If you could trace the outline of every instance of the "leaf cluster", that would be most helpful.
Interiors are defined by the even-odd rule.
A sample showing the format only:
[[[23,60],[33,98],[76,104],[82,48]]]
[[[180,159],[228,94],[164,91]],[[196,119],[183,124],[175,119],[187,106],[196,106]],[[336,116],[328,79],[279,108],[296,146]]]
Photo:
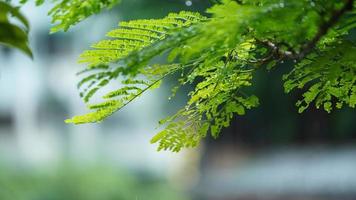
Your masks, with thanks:
[[[66,31],[73,26],[90,16],[98,13],[105,9],[109,9],[120,2],[120,0],[53,0],[52,2],[54,5],[48,13],[48,15],[52,17],[52,23],[54,25],[49,32],[53,33],[60,31]],[[20,13],[20,6],[16,7],[10,4],[11,0],[0,0],[0,43],[8,46],[18,48],[32,58],[32,52],[28,45],[28,38],[29,24],[25,16]],[[21,25],[19,26],[9,21],[10,18],[20,21]],[[39,6],[46,2],[44,0],[35,0],[35,4]],[[21,6],[29,1],[27,0],[20,0]]]
[[[98,13],[105,8],[109,9],[120,2],[120,0],[84,0],[86,1],[80,0],[54,0],[54,5],[48,13],[48,15],[52,17],[52,23],[56,25],[50,29],[52,33],[57,32],[61,30],[66,31],[72,26],[76,24],[90,16]],[[36,0],[35,2],[38,6],[43,4],[46,0]],[[25,3],[29,0],[21,0],[21,3]]]
[[[258,106],[259,100],[255,95],[246,93],[246,89],[253,84],[254,73],[259,69],[278,67],[280,62],[290,59],[296,63],[293,69],[283,77],[286,93],[298,88],[307,88],[302,100],[296,102],[300,112],[306,109],[312,102],[330,112],[334,104],[340,109],[342,105],[355,106],[355,45],[353,41],[346,39],[350,32],[355,26],[355,17],[351,11],[354,7],[353,2],[318,0],[313,1],[287,0],[255,0],[243,1],[221,0],[207,10],[207,18],[192,12],[171,13],[164,19],[138,20],[120,23],[120,28],[107,33],[113,39],[101,41],[93,45],[93,50],[86,51],[81,55],[80,62],[89,63],[84,72],[92,74],[83,78],[80,84],[91,81],[86,88],[87,92],[83,96],[86,102],[99,89],[113,80],[120,79],[124,80],[122,88],[110,93],[110,97],[120,97],[117,104],[107,101],[91,108],[97,109],[92,113],[75,117],[66,121],[75,124],[101,121],[141,94],[147,89],[137,89],[125,81],[145,77],[138,80],[160,81],[170,74],[181,73],[178,85],[172,89],[174,94],[181,85],[189,84],[195,87],[189,94],[189,99],[186,105],[175,114],[159,122],[166,127],[151,139],[151,143],[158,143],[158,148],[177,152],[183,148],[196,146],[210,133],[215,139],[224,127],[228,127],[234,115],[244,115],[246,110]],[[152,58],[167,52],[167,64],[152,63]]]

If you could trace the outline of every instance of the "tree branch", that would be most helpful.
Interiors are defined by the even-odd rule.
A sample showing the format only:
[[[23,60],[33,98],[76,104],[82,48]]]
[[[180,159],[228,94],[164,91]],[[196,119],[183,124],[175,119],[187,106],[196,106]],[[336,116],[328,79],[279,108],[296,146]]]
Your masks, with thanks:
[[[329,20],[321,24],[315,36],[308,42],[303,45],[302,46],[300,51],[296,53],[296,52],[284,50],[274,43],[270,41],[260,41],[258,40],[256,41],[271,50],[272,55],[270,55],[265,58],[260,60],[260,63],[263,64],[269,61],[273,58],[277,58],[278,60],[287,59],[299,60],[303,58],[307,55],[312,51],[323,36],[327,34],[328,30],[334,26],[345,13],[352,10],[353,8],[353,0],[347,0],[343,7],[340,9],[333,12]]]
[[[303,46],[301,51],[300,52],[298,56],[297,54],[297,59],[300,59],[306,56],[316,45],[321,38],[327,33],[330,28],[334,26],[345,13],[352,10],[353,6],[353,0],[347,0],[345,4],[341,9],[334,12],[329,20],[320,26],[318,31],[314,38]]]

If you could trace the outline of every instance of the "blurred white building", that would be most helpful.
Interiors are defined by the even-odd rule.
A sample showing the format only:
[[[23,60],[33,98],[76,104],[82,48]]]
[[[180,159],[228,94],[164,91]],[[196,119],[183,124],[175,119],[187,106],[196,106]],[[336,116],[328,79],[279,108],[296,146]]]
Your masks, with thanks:
[[[54,166],[65,160],[95,164],[105,162],[115,165],[122,165],[139,170],[146,170],[159,175],[167,175],[171,176],[184,161],[185,155],[162,152],[157,153],[156,146],[149,143],[150,138],[157,132],[155,128],[158,120],[164,116],[163,107],[157,102],[168,97],[163,90],[152,91],[123,109],[101,124],[93,124],[77,126],[63,123],[65,119],[88,111],[80,98],[76,85],[78,79],[75,74],[83,66],[76,63],[77,58],[82,51],[89,48],[91,44],[103,38],[106,32],[116,26],[120,16],[104,13],[98,16],[92,17],[78,25],[65,34],[61,32],[49,35],[50,19],[47,15],[50,6],[35,7],[32,2],[24,6],[22,11],[28,18],[31,24],[30,45],[35,53],[33,61],[17,50],[0,48],[0,158],[4,163],[39,167]]]

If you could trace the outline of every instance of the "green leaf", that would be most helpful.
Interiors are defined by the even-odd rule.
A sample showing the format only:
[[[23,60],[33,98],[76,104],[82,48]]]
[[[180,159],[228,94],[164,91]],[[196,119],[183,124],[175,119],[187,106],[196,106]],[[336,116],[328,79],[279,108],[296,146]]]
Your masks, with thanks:
[[[0,2],[0,44],[11,47],[16,48],[20,50],[32,58],[33,57],[32,52],[28,45],[28,32],[29,26],[28,22],[24,16],[17,10],[19,9],[11,6],[11,5],[4,2]],[[21,22],[24,27],[22,28],[17,25],[11,23],[8,17],[11,16],[16,19],[17,19]]]

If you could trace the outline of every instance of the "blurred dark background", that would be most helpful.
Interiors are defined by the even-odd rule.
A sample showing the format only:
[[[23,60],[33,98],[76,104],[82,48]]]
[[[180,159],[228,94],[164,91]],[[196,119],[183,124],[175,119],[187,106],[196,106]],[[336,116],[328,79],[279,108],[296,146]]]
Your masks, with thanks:
[[[123,0],[122,4],[109,11],[89,18],[66,33],[49,34],[50,20],[46,15],[50,5],[37,8],[29,2],[22,10],[30,21],[32,27],[30,35],[31,45],[36,59],[32,60],[14,50],[0,46],[0,200],[45,200],[68,199],[82,200],[131,199],[136,200],[151,199],[234,200],[277,199],[303,200],[336,199],[356,199],[356,111],[349,108],[335,110],[330,114],[312,107],[302,114],[298,114],[294,104],[300,96],[302,91],[284,95],[282,84],[282,75],[290,70],[294,63],[284,63],[269,72],[261,70],[254,77],[256,84],[249,90],[260,98],[261,105],[244,116],[236,116],[231,126],[223,131],[218,139],[207,138],[199,148],[186,150],[179,153],[157,152],[154,145],[149,144],[149,140],[157,131],[156,127],[158,120],[176,111],[187,99],[185,90],[180,91],[175,99],[169,101],[170,88],[174,83],[175,77],[166,80],[163,88],[148,93],[103,123],[77,126],[64,124],[63,120],[76,114],[86,112],[86,108],[79,96],[75,86],[78,79],[74,74],[83,67],[75,62],[79,54],[93,43],[103,38],[106,32],[116,27],[119,21],[133,19],[162,17],[171,12],[183,10],[203,11],[210,6],[209,1],[199,0],[188,1],[170,0]]]

